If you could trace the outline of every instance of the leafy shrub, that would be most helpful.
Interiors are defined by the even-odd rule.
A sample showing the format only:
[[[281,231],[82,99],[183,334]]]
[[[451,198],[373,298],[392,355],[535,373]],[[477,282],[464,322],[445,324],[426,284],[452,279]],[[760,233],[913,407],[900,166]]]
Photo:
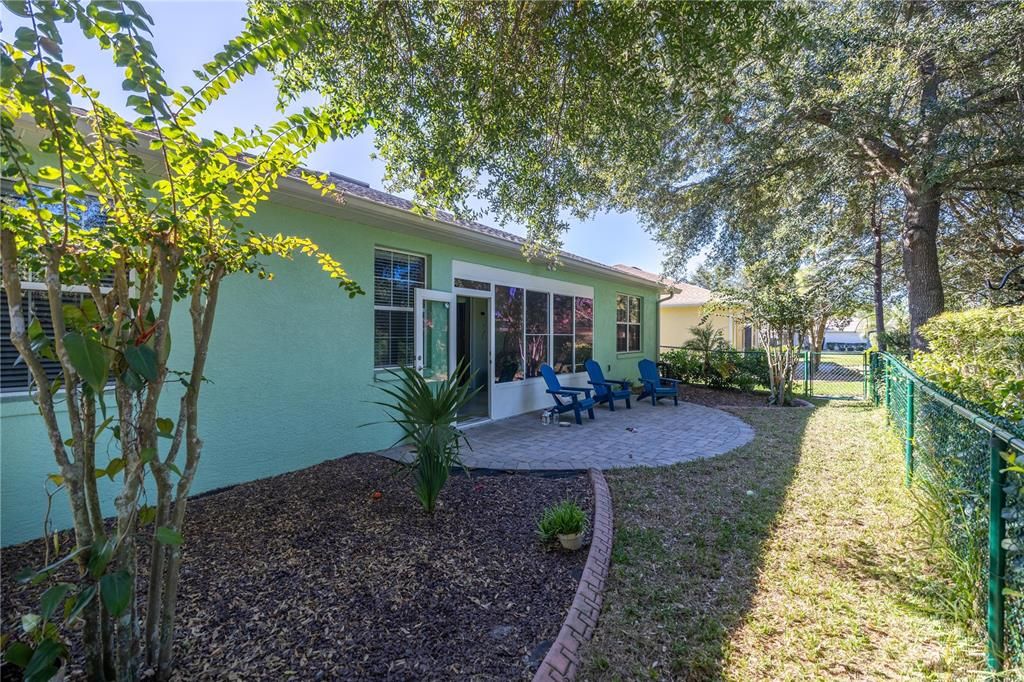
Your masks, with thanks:
[[[675,349],[662,354],[660,359],[665,375],[692,384],[703,384],[719,388],[735,388],[746,391],[752,390],[758,386],[767,386],[769,382],[769,370],[766,355],[759,351],[742,351],[720,350],[709,352],[709,359],[706,365],[703,353],[688,349]]]
[[[921,327],[921,333],[929,343],[930,351],[915,355],[913,367],[919,374],[950,392],[1012,422],[1024,423],[1024,307],[1002,307],[945,313],[934,318]]]
[[[390,371],[397,381],[383,383],[377,387],[394,400],[390,402],[374,401],[388,410],[388,418],[402,429],[403,436],[398,442],[413,445],[416,459],[409,465],[414,477],[414,491],[427,513],[433,512],[440,492],[446,483],[452,466],[463,466],[460,457],[461,444],[466,441],[463,432],[454,425],[459,411],[476,391],[470,392],[469,383],[464,381],[467,370],[463,363],[444,381],[429,382],[415,369],[404,367],[397,371]]]
[[[893,330],[884,332],[881,336],[884,338],[886,345],[886,351],[892,354],[907,357],[910,355],[911,339],[909,331],[905,329],[901,330]]]
[[[569,535],[582,533],[587,526],[587,515],[574,501],[564,501],[544,510],[538,522],[538,532],[543,542],[549,542],[555,539],[557,535]]]

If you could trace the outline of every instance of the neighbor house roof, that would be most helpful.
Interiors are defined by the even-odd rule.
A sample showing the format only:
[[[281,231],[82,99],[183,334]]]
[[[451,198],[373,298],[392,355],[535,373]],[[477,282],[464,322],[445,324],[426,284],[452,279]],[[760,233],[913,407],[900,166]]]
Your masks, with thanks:
[[[330,180],[345,202],[358,212],[375,216],[391,227],[416,232],[425,231],[486,250],[508,256],[520,253],[527,240],[517,235],[477,222],[462,219],[449,212],[438,211],[425,214],[414,212],[413,201],[370,187],[368,183],[329,171]],[[561,266],[571,270],[608,277],[636,284],[659,283],[657,280],[564,251],[559,251]],[[328,211],[339,203],[337,197],[323,196],[320,191],[310,187],[302,177],[302,173],[324,174],[323,171],[298,167],[281,179],[278,190],[291,196],[314,202],[321,211]],[[24,116],[17,122],[23,131],[39,135],[41,131],[30,117]],[[156,158],[156,152],[144,147],[138,153]],[[140,137],[153,138],[154,134],[144,131],[135,131]],[[84,118],[86,110],[73,106],[75,112]],[[246,164],[244,157],[239,163]]]
[[[667,280],[657,274],[649,272],[637,267],[623,264],[615,264],[614,268],[659,284],[666,290],[673,292],[671,297],[661,302],[661,306],[668,307],[700,306],[709,302],[713,296],[713,291],[690,283]]]

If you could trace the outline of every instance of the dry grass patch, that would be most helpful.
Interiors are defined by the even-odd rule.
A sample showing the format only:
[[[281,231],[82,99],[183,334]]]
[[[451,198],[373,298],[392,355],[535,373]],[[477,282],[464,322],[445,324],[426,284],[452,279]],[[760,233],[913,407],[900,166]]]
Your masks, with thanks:
[[[895,443],[885,430],[883,414],[859,403],[834,403],[818,409],[729,409],[755,427],[757,435],[750,444],[721,457],[657,469],[617,471],[608,476],[615,503],[616,531],[612,574],[598,631],[590,648],[584,679],[960,679],[983,666],[980,650],[967,648],[976,641],[938,613],[933,601],[937,579],[928,564],[920,537],[915,532],[911,497],[902,486],[901,459]]]

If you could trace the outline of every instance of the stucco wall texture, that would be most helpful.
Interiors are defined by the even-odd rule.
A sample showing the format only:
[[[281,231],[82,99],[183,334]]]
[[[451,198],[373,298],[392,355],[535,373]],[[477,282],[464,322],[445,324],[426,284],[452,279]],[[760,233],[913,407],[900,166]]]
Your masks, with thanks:
[[[638,358],[656,356],[656,289],[610,277],[547,269],[544,264],[527,262],[523,258],[482,252],[463,244],[445,242],[431,232],[373,226],[372,219],[331,214],[272,201],[261,206],[249,225],[262,232],[306,235],[335,256],[368,293],[350,300],[319,268],[313,259],[267,260],[276,277],[270,282],[239,274],[227,279],[222,288],[201,402],[200,431],[205,447],[193,494],[298,469],[351,453],[376,450],[392,445],[397,433],[387,425],[362,426],[383,419],[382,409],[368,402],[381,397],[374,389],[373,348],[373,248],[389,247],[428,256],[428,288],[451,291],[453,259],[593,286],[594,290],[594,357],[615,376],[635,377]],[[42,535],[45,512],[44,478],[56,470],[38,411],[27,397],[4,397],[0,407],[0,544],[9,545]],[[643,296],[643,353],[615,353],[615,296],[619,292]],[[172,323],[173,347],[170,368],[188,368],[191,336],[186,306],[179,305]],[[70,512],[62,493],[55,498],[50,520],[57,529],[70,526]],[[176,419],[179,391],[170,385],[161,402],[161,415]],[[103,478],[100,491],[108,514],[116,485]],[[101,466],[105,459],[102,445],[98,456]],[[109,456],[116,456],[116,449],[108,443]]]

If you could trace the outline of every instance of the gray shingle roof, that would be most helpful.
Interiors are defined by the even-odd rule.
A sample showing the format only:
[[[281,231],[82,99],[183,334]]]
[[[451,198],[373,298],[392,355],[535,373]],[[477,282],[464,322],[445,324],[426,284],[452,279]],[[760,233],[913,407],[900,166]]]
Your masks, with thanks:
[[[371,187],[368,183],[333,172],[328,172],[331,181],[343,197],[348,194],[380,205],[412,213],[414,206],[413,202],[403,198]],[[432,220],[460,228],[470,233],[490,237],[521,248],[527,241],[518,235],[477,222],[462,219],[451,213],[440,210],[426,217]],[[566,261],[603,270],[612,275],[622,273],[638,277],[628,271],[564,251],[559,251],[559,257]],[[323,171],[301,167],[297,167],[288,174],[291,178],[302,181],[302,173],[324,175]],[[147,131],[135,131],[141,137],[153,139],[156,135]],[[88,111],[79,107],[71,107],[76,114],[84,117]],[[238,160],[240,164],[248,163],[252,156],[246,155]],[[23,117],[24,124],[35,125],[28,117]],[[649,279],[641,276],[640,279]]]
[[[670,289],[674,292],[670,299],[662,301],[661,306],[693,306],[706,304],[712,299],[714,294],[711,290],[695,285],[684,282],[678,282],[667,280],[660,275],[643,270],[639,267],[622,264],[615,264],[614,268],[659,284],[666,289]]]

